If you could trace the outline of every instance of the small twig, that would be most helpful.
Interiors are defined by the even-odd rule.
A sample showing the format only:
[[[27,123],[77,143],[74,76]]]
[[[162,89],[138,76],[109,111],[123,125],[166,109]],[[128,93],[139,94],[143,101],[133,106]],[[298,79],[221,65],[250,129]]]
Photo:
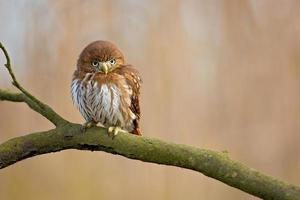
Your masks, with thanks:
[[[59,126],[64,124],[68,122],[68,121],[64,119],[59,115],[51,108],[47,105],[42,102],[25,90],[17,80],[12,69],[11,64],[10,58],[8,53],[6,49],[0,41],[0,48],[3,52],[5,56],[6,60],[6,62],[5,66],[9,73],[12,79],[12,84],[24,94],[28,99],[26,101],[24,100],[29,106],[38,112],[42,112],[43,113],[42,115],[46,117],[49,120],[56,126]],[[28,101],[29,98],[32,101],[33,102]]]
[[[0,89],[0,101],[5,101],[18,102],[22,102],[26,103],[29,107],[38,113],[42,115],[46,118],[50,120],[51,122],[54,121],[51,116],[49,118],[49,112],[48,114],[47,110],[41,108],[37,103],[33,101],[27,96],[23,93],[15,93],[5,90]]]
[[[0,47],[2,50],[5,56],[6,60],[6,64],[3,65],[7,68],[7,69],[12,79],[12,84],[16,87],[23,92],[22,90],[24,90],[18,82],[12,70],[11,65],[10,58],[7,51],[1,42],[0,43]]]
[[[12,84],[17,88],[23,93],[35,102],[40,105],[44,104],[41,102],[33,96],[23,88],[17,80],[12,69],[9,55],[7,51],[1,42],[0,43],[0,47],[2,50],[5,56],[7,62],[6,62],[5,66],[7,69],[12,79]]]
[[[0,89],[0,101],[4,101],[19,102],[26,102],[26,96],[22,93],[14,93],[7,90]]]

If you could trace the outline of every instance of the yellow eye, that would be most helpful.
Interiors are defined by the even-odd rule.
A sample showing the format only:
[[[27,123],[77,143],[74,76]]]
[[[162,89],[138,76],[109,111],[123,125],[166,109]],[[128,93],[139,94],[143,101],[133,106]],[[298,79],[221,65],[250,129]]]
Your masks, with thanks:
[[[115,65],[116,64],[116,60],[114,59],[112,59],[109,61],[111,65]]]
[[[93,63],[91,63],[93,67],[98,67],[99,65],[99,61],[95,60],[93,61],[91,62]]]

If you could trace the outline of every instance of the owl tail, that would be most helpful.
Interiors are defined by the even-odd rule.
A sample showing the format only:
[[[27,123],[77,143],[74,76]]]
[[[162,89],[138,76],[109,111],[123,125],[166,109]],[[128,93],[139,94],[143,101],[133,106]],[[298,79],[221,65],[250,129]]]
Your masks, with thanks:
[[[142,134],[140,129],[139,124],[137,120],[134,120],[133,125],[134,123],[134,131],[133,129],[132,134],[138,135],[141,136]]]
[[[138,129],[134,129],[132,132],[133,134],[141,136],[142,134],[140,130],[140,128],[136,128]]]

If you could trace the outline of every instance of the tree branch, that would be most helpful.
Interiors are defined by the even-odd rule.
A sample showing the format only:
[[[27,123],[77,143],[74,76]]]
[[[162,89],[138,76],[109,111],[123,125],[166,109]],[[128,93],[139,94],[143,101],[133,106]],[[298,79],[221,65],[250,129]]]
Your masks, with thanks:
[[[59,115],[51,108],[36,98],[24,89],[19,83],[16,78],[14,74],[11,66],[11,62],[7,51],[0,41],[0,48],[3,52],[5,56],[6,60],[6,62],[5,66],[7,69],[12,79],[12,84],[23,93],[24,97],[19,96],[18,98],[20,99],[22,98],[24,102],[25,102],[34,110],[38,112],[48,119],[50,121],[56,126],[59,126],[64,124],[68,122],[68,121],[63,118]],[[17,94],[13,95],[12,93],[2,91],[2,99],[0,100],[6,100],[5,97],[10,97],[17,98],[12,96],[17,96]]]
[[[195,148],[190,146],[170,143],[155,139],[144,137],[139,137],[131,134],[123,133],[118,134],[114,139],[108,136],[106,129],[97,127],[89,129],[84,133],[80,133],[80,124],[71,124],[45,132],[35,133],[12,139],[0,145],[0,168],[6,167],[26,158],[42,154],[59,151],[67,149],[72,149],[98,151],[104,151],[110,153],[124,156],[128,158],[154,163],[180,167],[200,172],[207,176],[214,178],[236,188],[238,188],[250,194],[266,199],[300,199],[300,191],[299,187],[293,186],[265,175],[238,162],[231,160],[227,154],[208,150]]]
[[[0,101],[24,102],[31,108],[45,117],[57,126],[56,128],[48,131],[29,134],[21,137],[17,137],[0,144],[0,169],[4,168],[17,162],[27,158],[43,154],[69,149],[87,150],[96,151],[102,151],[123,156],[132,159],[148,162],[166,165],[170,165],[197,171],[207,176],[218,180],[226,184],[239,189],[255,196],[265,199],[276,199],[280,200],[291,199],[300,199],[300,188],[263,174],[236,161],[231,160],[227,154],[204,149],[200,149],[190,146],[165,142],[157,139],[153,139],[145,137],[139,137],[132,134],[122,133],[118,134],[114,139],[108,136],[106,129],[96,127],[88,129],[85,133],[81,133],[80,125],[71,123],[61,117],[48,106],[34,97],[23,88],[17,81],[11,69],[9,56],[2,44],[0,42],[0,47],[3,51],[7,60],[6,66],[12,78],[14,85],[23,93],[14,93],[0,89]]]
[[[23,93],[14,93],[6,90],[0,89],[0,101],[5,101],[20,102],[24,102],[32,109],[43,116],[50,121],[56,126],[61,126],[63,125],[68,122],[60,116],[55,112],[47,105],[42,105],[37,103]]]

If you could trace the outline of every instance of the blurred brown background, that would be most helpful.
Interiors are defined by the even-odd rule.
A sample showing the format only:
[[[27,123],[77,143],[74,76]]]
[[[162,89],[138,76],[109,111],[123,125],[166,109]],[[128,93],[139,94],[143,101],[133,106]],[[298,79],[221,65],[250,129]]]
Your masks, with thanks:
[[[258,0],[244,1],[235,0],[231,1],[175,1],[171,0],[141,1],[137,0],[123,1],[111,0],[101,1],[91,0],[87,1],[15,0],[10,1],[0,0],[0,39],[9,50],[16,74],[23,85],[35,95],[51,106],[64,117],[75,122],[82,123],[83,119],[72,104],[70,94],[70,81],[79,53],[89,42],[100,39],[113,41],[124,51],[128,62],[137,66],[143,77],[144,83],[142,89],[142,127],[145,135],[179,143],[217,150],[228,150],[231,157],[261,171],[292,183],[300,185],[300,123],[300,2],[295,0],[283,1],[262,1]],[[45,200],[60,199],[187,199],[256,199],[251,196],[198,173],[182,169],[135,161],[100,152],[68,151],[36,157],[18,163],[0,171],[0,200],[25,199],[41,199]],[[0,143],[10,138],[52,128],[50,123],[23,104],[0,102]],[[1,67],[0,88],[12,88],[7,72]],[[1,53],[0,63],[5,63]]]

